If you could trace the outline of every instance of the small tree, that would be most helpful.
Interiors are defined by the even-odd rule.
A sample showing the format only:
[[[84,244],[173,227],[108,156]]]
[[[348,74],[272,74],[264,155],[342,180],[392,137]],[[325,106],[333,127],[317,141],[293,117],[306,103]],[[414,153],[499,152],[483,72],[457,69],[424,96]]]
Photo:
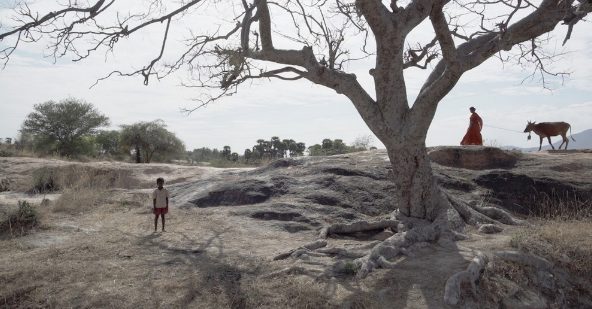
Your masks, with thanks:
[[[37,149],[42,148],[47,152],[56,152],[62,156],[67,156],[78,155],[83,150],[88,148],[88,141],[87,137],[96,133],[98,128],[109,125],[109,121],[107,117],[97,111],[91,104],[79,99],[70,98],[58,102],[50,101],[40,104],[34,105],[34,112],[30,113],[25,120],[22,126],[21,132],[32,136]]]
[[[362,148],[366,150],[369,150],[372,146],[371,147],[373,139],[371,135],[363,135],[355,138],[352,144],[352,146],[358,148]]]
[[[224,146],[222,151],[221,154],[224,160],[229,160],[231,159],[231,155],[232,151],[231,152],[231,147],[226,145],[227,146]]]
[[[185,148],[183,142],[177,138],[175,134],[166,129],[166,124],[161,120],[156,120],[151,122],[140,122],[130,125],[122,125],[121,137],[121,144],[123,148],[128,148],[129,152],[134,154],[136,163],[150,163],[155,154],[162,160],[168,156],[173,155],[177,155],[185,152]]]
[[[95,138],[95,142],[98,148],[99,155],[104,155],[113,156],[121,153],[120,144],[120,132],[116,130],[102,130],[97,133]]]

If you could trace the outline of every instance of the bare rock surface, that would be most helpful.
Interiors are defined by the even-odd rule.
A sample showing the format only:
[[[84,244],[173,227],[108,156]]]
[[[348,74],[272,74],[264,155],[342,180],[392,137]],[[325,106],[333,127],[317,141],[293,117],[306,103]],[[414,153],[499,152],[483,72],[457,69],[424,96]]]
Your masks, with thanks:
[[[441,165],[455,167],[478,170],[504,168],[506,169],[514,167],[520,155],[518,152],[508,151],[493,147],[481,146],[471,146],[467,147],[457,146],[443,146],[430,149],[429,156],[432,161]]]
[[[479,250],[493,259],[495,252],[510,249],[511,234],[519,227],[500,225],[493,235],[470,227],[458,242],[425,241],[406,248],[390,269],[376,270],[363,279],[354,279],[347,262],[368,248],[398,233],[395,222],[389,222],[393,202],[393,173],[385,151],[377,150],[329,157],[306,157],[278,160],[259,168],[231,169],[163,164],[134,164],[110,162],[82,163],[31,158],[0,158],[0,176],[9,180],[9,191],[0,192],[0,210],[15,208],[18,200],[31,201],[41,214],[42,227],[19,238],[0,236],[0,280],[7,283],[0,293],[8,307],[119,307],[123,308],[160,307],[276,308],[283,307],[335,308],[454,308],[445,304],[443,298],[446,280],[455,274],[464,271]],[[472,206],[502,208],[519,215],[533,212],[532,196],[542,192],[552,196],[553,192],[576,194],[579,199],[589,199],[592,182],[592,154],[583,152],[541,153],[519,154],[479,147],[467,149],[452,147],[437,150],[443,158],[460,153],[460,159],[435,161],[432,166],[438,182],[447,192]],[[124,171],[131,180],[124,186],[110,188],[98,203],[84,213],[72,215],[54,211],[51,205],[60,198],[60,192],[47,196],[51,203],[41,207],[45,195],[26,194],[34,171],[43,167],[63,168],[72,165],[91,169]],[[563,288],[572,283],[554,270],[538,269],[530,272],[537,286],[500,281],[508,290],[504,302],[493,302],[487,291],[461,291],[463,299],[456,308],[519,308],[564,306],[569,302],[549,293],[556,287]],[[172,196],[166,231],[154,233],[149,194],[157,177],[164,177]],[[357,233],[339,233],[339,227],[350,228],[362,221],[376,222],[376,229]],[[325,276],[337,260],[343,261],[343,272],[338,276]],[[330,225],[337,228],[325,239],[319,240],[319,234]],[[286,253],[297,258],[273,259]],[[587,297],[578,304],[589,304]]]

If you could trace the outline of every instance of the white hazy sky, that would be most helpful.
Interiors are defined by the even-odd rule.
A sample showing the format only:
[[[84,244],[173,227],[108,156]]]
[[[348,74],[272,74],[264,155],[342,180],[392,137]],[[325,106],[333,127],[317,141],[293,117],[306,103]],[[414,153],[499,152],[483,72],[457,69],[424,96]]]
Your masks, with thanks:
[[[249,148],[260,138],[268,139],[272,136],[295,139],[310,145],[321,142],[323,138],[340,138],[350,144],[357,136],[372,135],[347,98],[325,88],[303,81],[261,81],[239,88],[239,94],[199,109],[188,115],[179,110],[197,105],[192,99],[199,96],[199,89],[179,87],[185,71],[161,81],[152,80],[148,86],[144,86],[141,77],[127,78],[111,78],[90,89],[95,80],[115,69],[130,69],[130,63],[141,61],[135,68],[158,53],[158,39],[162,29],[152,29],[129,42],[125,42],[112,54],[98,53],[79,64],[63,59],[54,64],[52,59],[42,57],[47,53],[40,44],[23,45],[13,56],[7,67],[0,72],[0,137],[15,137],[26,115],[32,111],[34,104],[71,97],[83,99],[93,104],[111,119],[112,128],[139,121],[163,119],[171,130],[185,142],[188,149],[203,147],[220,148],[225,145],[240,153]],[[554,69],[572,73],[562,85],[560,80],[552,80],[553,90],[544,89],[538,79],[522,81],[531,73],[531,67],[524,70],[512,63],[503,64],[494,59],[465,74],[452,92],[441,102],[427,138],[427,145],[458,145],[468,126],[469,106],[475,106],[486,124],[482,133],[487,145],[511,145],[523,147],[536,146],[534,141],[527,142],[525,134],[498,129],[493,126],[522,132],[528,120],[545,121],[565,121],[572,124],[573,134],[591,128],[592,102],[592,24],[583,22],[577,25],[565,49],[561,49],[561,41],[567,29],[560,24],[552,34],[550,48],[559,52],[570,51],[554,64]],[[427,73],[416,68],[406,73],[409,97],[413,99]],[[370,89],[370,77],[367,73],[373,63],[361,62],[348,67]],[[7,24],[8,7],[11,0],[0,0],[0,24]],[[416,37],[431,37],[432,33],[418,33]],[[382,147],[376,137],[373,144]]]

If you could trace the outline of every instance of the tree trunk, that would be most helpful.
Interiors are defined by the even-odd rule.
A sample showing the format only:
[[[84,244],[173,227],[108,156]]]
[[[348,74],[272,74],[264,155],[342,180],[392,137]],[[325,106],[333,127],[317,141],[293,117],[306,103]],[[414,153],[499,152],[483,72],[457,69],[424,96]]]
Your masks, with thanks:
[[[418,143],[415,141],[401,141],[387,145],[387,150],[393,169],[393,180],[395,184],[395,203],[401,214],[411,217],[434,220],[442,209],[443,205],[442,194],[436,183],[431,167],[424,142]]]
[[[136,145],[135,147],[135,151],[136,163],[141,163],[141,156],[140,149],[139,145]]]

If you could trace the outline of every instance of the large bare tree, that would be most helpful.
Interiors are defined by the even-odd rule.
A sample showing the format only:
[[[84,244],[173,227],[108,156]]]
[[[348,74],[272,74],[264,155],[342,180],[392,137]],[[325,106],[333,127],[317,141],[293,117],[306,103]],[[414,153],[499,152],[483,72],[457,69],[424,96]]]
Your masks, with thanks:
[[[376,267],[388,265],[388,256],[398,253],[397,248],[422,239],[431,239],[449,229],[450,218],[455,216],[469,222],[487,221],[491,218],[513,222],[507,215],[492,209],[475,210],[445,195],[437,186],[430,165],[425,144],[426,135],[439,103],[455,86],[463,74],[493,57],[504,59],[507,52],[511,52],[520,63],[529,62],[542,74],[551,73],[545,68],[544,35],[552,31],[557,25],[564,24],[564,44],[570,38],[573,28],[592,8],[591,0],[408,0],[401,3],[376,0],[245,0],[232,2],[200,0],[168,2],[157,0],[144,1],[139,11],[123,11],[118,5],[125,1],[108,0],[84,1],[69,0],[46,12],[37,12],[26,4],[15,7],[14,18],[0,29],[0,59],[8,62],[11,55],[22,43],[49,38],[48,51],[56,58],[68,55],[79,61],[98,51],[110,51],[122,41],[150,28],[161,27],[162,41],[154,50],[155,57],[139,70],[113,72],[107,76],[142,76],[145,84],[152,78],[162,78],[182,68],[187,68],[195,79],[194,85],[205,90],[219,89],[201,100],[203,105],[237,92],[243,82],[265,78],[289,80],[303,79],[334,90],[350,100],[370,129],[386,146],[395,177],[396,191],[394,210],[398,209],[400,217],[423,219],[432,223],[428,229],[400,235],[388,241],[358,262],[362,275]],[[344,71],[350,62],[363,58],[373,60],[373,65],[368,70],[374,85],[365,90],[361,77]],[[431,70],[418,93],[408,95],[404,72],[409,69]],[[225,23],[216,23],[213,31],[196,21],[201,16],[217,10]],[[185,34],[182,46],[169,41],[183,30]],[[412,41],[430,31],[429,38],[423,42]]]

